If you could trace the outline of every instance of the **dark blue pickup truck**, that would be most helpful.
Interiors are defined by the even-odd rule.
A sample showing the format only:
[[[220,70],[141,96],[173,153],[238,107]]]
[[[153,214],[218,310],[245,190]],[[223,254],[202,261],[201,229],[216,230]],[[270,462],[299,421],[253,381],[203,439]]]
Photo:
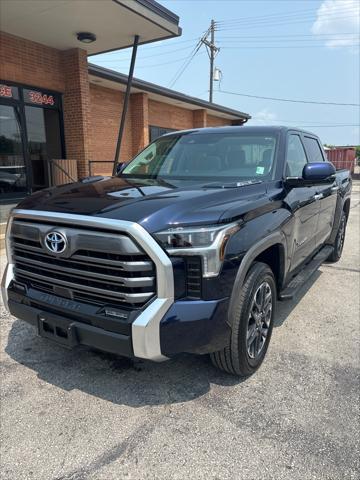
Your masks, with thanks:
[[[283,127],[234,127],[190,130],[172,133],[157,139],[126,165],[121,165],[115,178],[89,177],[77,183],[44,190],[27,198],[13,211],[8,223],[7,238],[8,265],[2,283],[4,301],[13,315],[34,325],[40,335],[68,347],[83,344],[125,356],[161,361],[180,353],[209,354],[216,366],[230,373],[243,376],[251,375],[262,362],[270,341],[278,300],[290,299],[324,261],[336,262],[341,257],[350,205],[351,179],[348,170],[337,171],[327,160],[319,139],[309,132]]]

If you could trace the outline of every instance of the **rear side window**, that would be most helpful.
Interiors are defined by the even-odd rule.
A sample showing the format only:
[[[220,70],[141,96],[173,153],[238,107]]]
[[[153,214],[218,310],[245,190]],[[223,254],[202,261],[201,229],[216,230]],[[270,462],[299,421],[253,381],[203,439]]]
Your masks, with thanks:
[[[308,154],[309,160],[309,162],[323,162],[324,160],[322,153],[322,151],[318,142],[315,138],[305,136],[304,139],[304,143]]]
[[[288,138],[287,154],[286,159],[286,177],[301,177],[303,169],[307,162],[305,151],[301,141],[299,135],[295,134],[290,134]]]

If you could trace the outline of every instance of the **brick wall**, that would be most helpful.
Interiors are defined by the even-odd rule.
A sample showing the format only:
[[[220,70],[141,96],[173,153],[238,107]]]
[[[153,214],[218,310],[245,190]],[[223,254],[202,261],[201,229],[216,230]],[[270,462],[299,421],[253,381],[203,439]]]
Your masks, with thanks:
[[[199,128],[206,127],[207,125],[207,111],[204,109],[193,110],[193,128]]]
[[[105,160],[113,162],[114,158],[117,138],[124,98],[123,92],[91,84],[90,87],[90,106],[91,110],[90,119],[90,135],[92,140],[90,160]],[[130,108],[126,120],[125,131],[121,151],[121,161],[127,161],[131,159],[133,154],[132,134]],[[109,175],[112,171],[112,164],[108,164],[92,163],[91,174],[102,174]]]
[[[62,67],[62,56],[61,51],[2,32],[0,32],[0,63],[1,67],[0,78],[11,82],[15,82],[41,88],[63,92],[65,89],[65,82],[64,73]]]
[[[76,159],[78,163],[78,176],[81,177],[89,175],[88,162],[91,152],[90,121],[90,95],[88,77],[88,72],[87,55],[86,51],[79,49],[73,49],[63,52],[62,56],[64,76],[65,76],[65,92],[63,98],[63,111],[66,149],[67,157]]]
[[[167,128],[172,128],[177,130],[193,128],[193,115],[192,110],[189,110],[172,105],[151,100],[149,100],[149,125],[162,127]]]
[[[78,163],[78,176],[88,175],[88,161],[91,146],[89,133],[90,125],[90,114],[88,72],[87,58],[86,51],[79,49],[75,49],[64,52],[18,37],[0,31],[0,63],[1,67],[0,78],[9,82],[14,82],[39,88],[52,90],[63,93],[63,107],[66,153],[68,158],[76,159]]]
[[[148,95],[144,93],[131,94],[131,105],[130,112],[131,116],[132,138],[132,151],[133,155],[134,155],[143,149],[149,142],[149,104]]]
[[[218,117],[211,115],[207,115],[207,126],[210,127],[223,126],[232,125],[232,121],[224,118]]]

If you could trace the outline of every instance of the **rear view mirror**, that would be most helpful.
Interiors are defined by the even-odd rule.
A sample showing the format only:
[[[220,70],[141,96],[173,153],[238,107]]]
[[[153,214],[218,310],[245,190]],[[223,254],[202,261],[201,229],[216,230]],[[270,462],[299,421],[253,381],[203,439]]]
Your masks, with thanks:
[[[319,182],[330,181],[332,176],[334,176],[336,172],[335,168],[333,164],[329,162],[320,162],[316,163],[308,163],[303,167],[302,177],[306,182],[315,183]]]

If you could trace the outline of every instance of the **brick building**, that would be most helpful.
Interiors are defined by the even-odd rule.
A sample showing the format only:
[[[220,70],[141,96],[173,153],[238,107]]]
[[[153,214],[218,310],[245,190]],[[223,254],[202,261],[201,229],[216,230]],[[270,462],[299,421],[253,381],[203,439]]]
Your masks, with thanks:
[[[95,174],[111,174],[128,76],[87,63],[88,56],[131,46],[135,35],[139,35],[139,44],[170,38],[181,34],[178,17],[152,0],[112,0],[72,2],[34,1],[18,0],[14,2],[3,2],[1,6],[0,59],[0,192],[2,200],[15,201],[28,193],[55,183],[69,181],[64,171],[74,178]],[[242,123],[250,117],[246,114],[179,93],[141,80],[133,79],[121,150],[120,161],[128,161],[151,140],[167,131],[197,127],[236,124]]]

